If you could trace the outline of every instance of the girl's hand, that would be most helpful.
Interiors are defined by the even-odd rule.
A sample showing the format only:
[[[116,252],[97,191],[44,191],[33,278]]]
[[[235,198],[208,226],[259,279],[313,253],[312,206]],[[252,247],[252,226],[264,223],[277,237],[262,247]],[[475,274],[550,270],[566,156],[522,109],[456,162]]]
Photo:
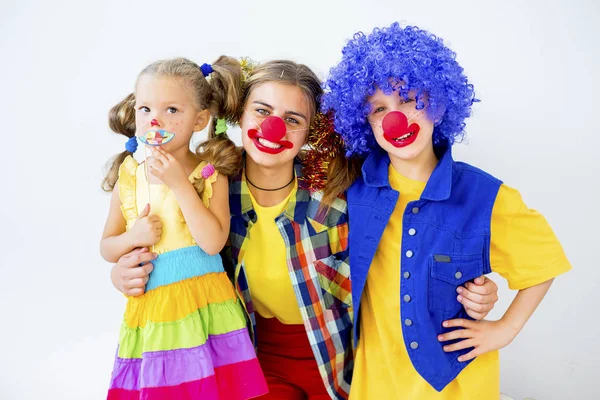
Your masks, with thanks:
[[[144,294],[145,286],[149,278],[149,275],[153,268],[151,261],[156,258],[156,254],[149,252],[147,248],[136,249],[127,254],[123,255],[113,267],[111,271],[111,279],[114,286],[120,291],[128,296],[136,296]]]
[[[152,246],[160,241],[162,233],[162,223],[157,215],[149,215],[150,206],[146,205],[131,229],[128,233],[132,239],[134,247],[141,247]]]
[[[500,349],[511,343],[518,333],[518,331],[502,320],[496,321],[473,321],[465,319],[454,319],[456,320],[444,321],[443,326],[449,328],[455,327],[460,328],[446,334],[438,335],[438,340],[441,342],[458,339],[463,339],[456,343],[444,346],[444,352],[451,352],[472,347],[475,347],[470,352],[459,357],[457,361],[464,362],[470,360],[478,356],[491,351]]]
[[[189,179],[180,163],[170,154],[161,148],[159,147],[151,147],[151,153],[153,158],[150,161],[149,166],[149,170],[151,174],[159,178],[164,183],[172,189],[175,189],[186,183],[189,183]]]
[[[483,320],[493,308],[498,299],[498,288],[494,281],[482,275],[474,280],[475,283],[467,282],[464,287],[457,288],[457,300],[464,306],[465,310],[470,317],[476,320]]]

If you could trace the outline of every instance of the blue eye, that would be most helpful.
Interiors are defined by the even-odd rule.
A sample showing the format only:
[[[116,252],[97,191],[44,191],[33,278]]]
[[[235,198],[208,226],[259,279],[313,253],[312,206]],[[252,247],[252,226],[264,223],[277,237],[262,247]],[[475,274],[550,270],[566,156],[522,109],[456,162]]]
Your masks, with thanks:
[[[145,106],[141,106],[139,109],[139,111],[146,112],[144,113],[150,112],[150,109],[149,108]]]
[[[269,112],[267,110],[259,108],[260,109],[256,109],[256,112],[261,115],[265,115],[263,116],[269,115]]]
[[[177,113],[178,112],[177,108],[173,107],[169,107],[167,110],[168,113],[173,114]]]

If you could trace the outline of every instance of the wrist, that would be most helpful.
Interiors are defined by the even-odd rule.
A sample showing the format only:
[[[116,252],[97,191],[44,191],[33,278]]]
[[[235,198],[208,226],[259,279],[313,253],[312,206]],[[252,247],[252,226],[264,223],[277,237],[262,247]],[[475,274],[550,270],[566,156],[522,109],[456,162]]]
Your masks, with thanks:
[[[134,231],[130,230],[129,230],[123,233],[123,237],[124,241],[127,245],[127,252],[134,249],[138,247],[142,247],[138,240],[137,235],[135,235]]]
[[[193,188],[192,184],[189,180],[185,180],[185,181],[176,182],[171,186],[171,190],[172,190],[176,197],[188,191],[190,187]]]
[[[511,340],[518,335],[519,332],[521,331],[522,327],[519,323],[506,315],[504,315],[498,322],[501,326],[504,331],[511,337]]]

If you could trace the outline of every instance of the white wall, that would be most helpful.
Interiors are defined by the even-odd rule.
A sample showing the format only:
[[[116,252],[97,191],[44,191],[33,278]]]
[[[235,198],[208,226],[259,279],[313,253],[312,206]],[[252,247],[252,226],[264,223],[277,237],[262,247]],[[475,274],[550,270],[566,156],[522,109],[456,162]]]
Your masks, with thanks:
[[[424,27],[441,36],[454,48],[482,100],[468,124],[469,144],[456,146],[457,157],[486,169],[523,193],[526,202],[546,215],[566,249],[575,270],[557,280],[545,301],[517,340],[502,352],[502,391],[516,398],[531,397],[539,399],[600,399],[598,333],[600,259],[598,202],[600,133],[597,122],[600,86],[599,4],[596,0],[512,1],[296,1],[97,1],[0,1],[0,123],[2,127],[0,216],[4,228],[0,233],[0,399],[103,399],[107,388],[124,301],[109,283],[109,265],[99,257],[98,244],[110,197],[99,189],[104,162],[124,146],[123,138],[108,131],[107,110],[130,91],[139,69],[158,58],[184,55],[200,63],[211,61],[222,53],[258,59],[291,58],[308,64],[323,76],[338,59],[343,42],[355,32],[401,20]],[[499,317],[514,296],[501,282],[501,300],[493,315]]]

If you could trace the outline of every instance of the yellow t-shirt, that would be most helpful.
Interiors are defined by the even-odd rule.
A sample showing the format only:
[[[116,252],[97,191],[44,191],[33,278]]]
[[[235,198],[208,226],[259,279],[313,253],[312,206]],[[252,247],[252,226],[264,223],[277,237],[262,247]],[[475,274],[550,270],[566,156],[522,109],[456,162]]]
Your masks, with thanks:
[[[274,206],[266,207],[261,207],[250,193],[252,203],[257,216],[257,221],[251,228],[249,232],[249,241],[244,258],[244,266],[253,303],[256,311],[264,318],[271,318],[275,317],[284,324],[303,324],[298,304],[289,275],[287,263],[286,248],[283,238],[275,222],[275,218],[284,211],[291,197],[296,195],[297,189],[297,180],[293,189],[284,201]]]
[[[350,400],[393,399],[435,399],[439,400],[476,399],[499,399],[499,358],[497,350],[475,358],[442,392],[437,392],[419,375],[412,365],[403,340],[400,310],[400,259],[403,213],[408,203],[419,199],[426,183],[411,180],[398,174],[390,163],[389,172],[390,185],[401,194],[384,232],[370,269],[361,303],[360,336],[356,353],[355,366],[350,396]],[[570,265],[558,241],[543,216],[525,206],[518,191],[502,184],[493,208],[491,226],[491,269],[507,279],[512,289],[523,289],[546,281],[570,269]]]

